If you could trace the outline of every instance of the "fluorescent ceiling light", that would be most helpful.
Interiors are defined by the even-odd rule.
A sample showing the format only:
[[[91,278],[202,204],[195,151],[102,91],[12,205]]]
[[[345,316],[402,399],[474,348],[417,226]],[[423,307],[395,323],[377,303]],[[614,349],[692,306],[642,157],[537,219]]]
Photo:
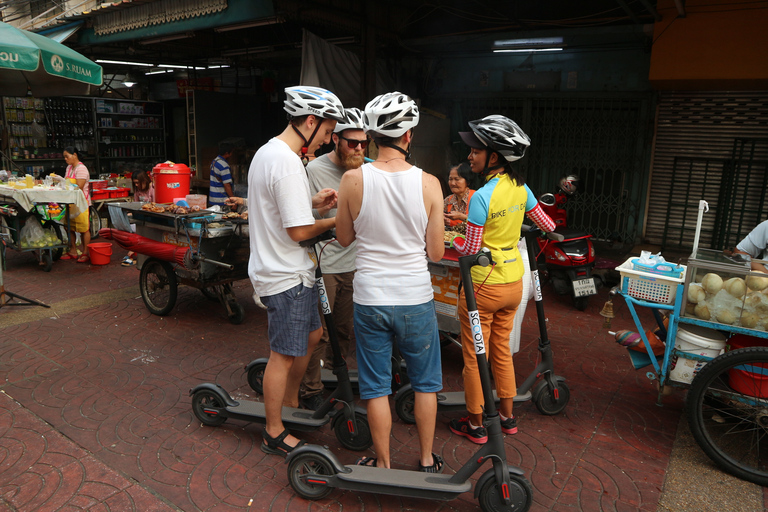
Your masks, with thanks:
[[[218,33],[237,30],[254,27],[263,26],[282,23],[284,21],[282,17],[277,17],[277,16],[237,24],[215,27],[214,31]]]
[[[207,68],[203,67],[196,66],[178,65],[172,65],[160,64],[156,67],[165,68],[184,69],[188,69],[203,70]]]
[[[174,72],[171,70],[156,70],[154,71],[150,71],[145,73],[145,75],[150,75],[159,74],[170,73]]]
[[[187,32],[183,33],[168,35],[160,37],[147,39],[138,41],[140,44],[145,45],[172,41],[177,40],[190,38],[194,36],[194,32]]]
[[[494,49],[493,52],[496,53],[519,53],[542,52],[547,52],[562,51],[565,49],[561,47],[555,48],[530,48],[508,49]]]
[[[155,67],[155,65],[150,63],[134,62],[123,61],[109,60],[104,60],[98,59],[95,63],[113,64],[128,65],[144,67]]]
[[[555,46],[563,44],[563,37],[543,37],[539,38],[528,38],[522,39],[500,40],[494,42],[494,47],[526,47]]]
[[[215,69],[228,68],[231,66],[227,65],[210,65],[212,66],[208,66],[207,69]]]
[[[269,52],[273,50],[273,46],[263,46],[261,47],[254,47],[235,50],[230,50],[222,52],[222,56],[224,57],[255,54]]]

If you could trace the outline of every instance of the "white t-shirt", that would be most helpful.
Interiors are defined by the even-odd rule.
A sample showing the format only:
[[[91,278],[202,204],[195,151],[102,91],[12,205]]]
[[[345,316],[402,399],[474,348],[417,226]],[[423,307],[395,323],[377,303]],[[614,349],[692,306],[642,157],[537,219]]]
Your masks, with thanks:
[[[261,297],[275,295],[302,283],[310,288],[315,282],[314,272],[315,264],[308,251],[290,238],[286,228],[314,224],[315,220],[312,214],[311,197],[306,172],[299,156],[292,151],[287,144],[277,138],[273,138],[257,151],[250,165],[248,176],[248,200],[250,243],[250,255],[248,271],[255,293]]]
[[[736,247],[738,249],[748,254],[754,259],[765,259],[765,254],[768,243],[768,221],[764,221],[755,227]]]
[[[363,180],[363,194],[360,212],[353,222],[357,241],[356,266],[357,270],[354,279],[353,301],[358,304],[370,306],[419,305],[434,299],[426,252],[426,231],[428,219],[423,199],[422,181],[423,171],[416,167],[397,172],[386,172],[369,163],[362,166]]]

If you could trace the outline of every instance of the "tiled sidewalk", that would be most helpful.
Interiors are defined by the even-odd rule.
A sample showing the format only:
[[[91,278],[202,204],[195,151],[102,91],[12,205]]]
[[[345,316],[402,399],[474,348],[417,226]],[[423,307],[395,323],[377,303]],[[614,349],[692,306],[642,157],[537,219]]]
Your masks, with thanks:
[[[180,287],[177,305],[166,318],[150,315],[139,296],[137,269],[119,267],[123,251],[116,249],[111,265],[99,267],[63,261],[55,263],[52,273],[43,273],[30,256],[10,252],[4,284],[9,291],[52,304],[53,308],[9,307],[0,309],[0,509],[27,511],[48,510],[254,510],[375,510],[468,511],[478,509],[470,492],[449,503],[335,491],[323,500],[311,504],[297,497],[288,483],[283,459],[260,452],[261,426],[232,420],[217,428],[202,427],[192,414],[188,390],[201,382],[217,382],[235,397],[255,398],[242,370],[248,361],[268,354],[265,313],[253,304],[247,280],[234,285],[247,316],[241,325],[230,325],[222,306],[208,300],[196,289]],[[521,433],[505,438],[508,460],[524,470],[534,489],[533,511],[657,511],[683,405],[682,393],[666,397],[664,407],[655,406],[656,392],[642,371],[633,370],[625,353],[602,328],[603,318],[597,315],[608,295],[604,289],[584,313],[574,310],[566,297],[555,296],[546,286],[545,303],[557,374],[566,377],[572,400],[559,416],[542,416],[530,402],[516,407]],[[434,450],[445,458],[448,472],[457,470],[472,454],[476,445],[451,434],[445,424],[458,414],[439,414]],[[416,428],[395,418],[392,445],[393,466],[413,469],[417,462]],[[514,360],[520,380],[536,365],[538,329],[533,302],[526,315],[521,352]],[[461,390],[461,351],[456,347],[446,347],[443,357],[446,390]],[[360,454],[343,450],[329,428],[302,435],[308,442],[329,445],[343,462],[353,462]],[[625,307],[619,307],[613,328],[632,327]]]

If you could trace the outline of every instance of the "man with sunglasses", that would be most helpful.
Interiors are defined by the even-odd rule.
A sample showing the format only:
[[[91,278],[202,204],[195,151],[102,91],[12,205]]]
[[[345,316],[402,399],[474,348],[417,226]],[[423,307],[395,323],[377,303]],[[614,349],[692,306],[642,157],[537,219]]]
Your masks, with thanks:
[[[338,122],[331,138],[335,148],[330,152],[310,161],[307,165],[311,193],[330,188],[337,191],[343,175],[346,171],[360,167],[364,162],[364,152],[369,142],[365,133],[361,110],[354,108],[347,108],[344,113],[344,121]],[[327,293],[336,324],[342,356],[346,359],[349,349],[352,331],[353,309],[353,281],[355,270],[355,243],[344,249],[336,240],[329,243],[322,241],[317,247]],[[301,402],[304,407],[315,410],[322,404],[324,387],[321,380],[321,360],[332,363],[332,353],[325,321],[321,314],[323,326],[323,334],[311,357],[301,385]],[[333,208],[323,216],[328,218],[335,217],[337,209]]]

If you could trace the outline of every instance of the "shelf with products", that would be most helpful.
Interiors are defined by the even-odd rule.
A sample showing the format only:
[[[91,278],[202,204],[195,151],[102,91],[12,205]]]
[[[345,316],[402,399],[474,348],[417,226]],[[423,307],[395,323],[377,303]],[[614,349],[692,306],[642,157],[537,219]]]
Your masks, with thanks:
[[[84,97],[62,97],[58,98],[46,98],[44,102],[46,114],[48,120],[47,135],[50,145],[55,147],[64,148],[68,146],[73,146],[87,155],[93,155],[95,151],[95,134],[93,120],[93,99]]]
[[[46,132],[46,117],[42,99],[30,97],[15,97],[5,96],[3,100],[3,120],[7,127],[9,156],[15,160],[27,157],[39,149],[47,147],[48,143]]]

